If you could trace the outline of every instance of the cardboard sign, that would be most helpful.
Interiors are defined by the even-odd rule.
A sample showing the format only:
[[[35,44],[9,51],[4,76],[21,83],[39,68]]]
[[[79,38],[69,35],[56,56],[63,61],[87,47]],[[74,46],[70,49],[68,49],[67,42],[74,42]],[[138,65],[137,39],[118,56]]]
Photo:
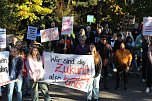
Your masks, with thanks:
[[[135,20],[135,16],[131,15],[125,15],[123,18],[122,23],[122,27],[123,29],[121,30],[126,31],[130,31],[134,28]]]
[[[45,42],[50,41],[59,40],[59,36],[58,27],[54,27],[56,28],[44,29],[46,30],[40,30],[41,36],[41,42]]]
[[[8,64],[9,60],[8,62],[9,55],[9,52],[7,51],[2,51],[4,52],[0,52],[0,86],[5,85],[5,82],[11,81],[9,79],[9,71]]]
[[[63,35],[72,34],[73,30],[74,17],[63,17],[62,20],[62,27],[61,34]]]
[[[4,29],[0,28],[0,48],[6,48],[6,29]]]
[[[75,89],[86,92],[88,91],[88,87],[92,80],[92,78],[94,75],[95,74],[94,59],[92,55],[82,55],[64,54],[58,54],[46,52],[44,52],[44,63],[45,75],[44,77],[46,81],[51,83],[53,82],[57,82],[52,84],[68,87]]]
[[[6,39],[7,43],[12,43],[13,41],[13,39],[14,35],[12,34],[8,34],[10,35],[6,35]]]
[[[146,36],[152,36],[152,17],[144,17],[143,20],[143,35]]]
[[[32,40],[36,40],[37,34],[37,28],[36,27],[28,26],[27,39]]]
[[[94,15],[87,15],[87,22],[94,22]]]

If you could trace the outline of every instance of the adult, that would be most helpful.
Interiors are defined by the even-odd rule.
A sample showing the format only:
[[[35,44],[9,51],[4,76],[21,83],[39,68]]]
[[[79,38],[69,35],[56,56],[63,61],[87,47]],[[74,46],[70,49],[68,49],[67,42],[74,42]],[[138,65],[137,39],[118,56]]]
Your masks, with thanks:
[[[102,64],[101,58],[99,53],[98,53],[94,44],[90,44],[89,48],[90,46],[90,54],[94,56],[95,70],[95,74],[90,85],[89,86],[87,97],[87,100],[90,101],[91,101],[93,93],[94,95],[94,97],[95,101],[98,101],[99,97],[99,86],[100,78],[101,74]]]
[[[123,35],[119,34],[117,35],[117,39],[114,44],[113,51],[116,52],[116,50],[120,49],[120,45],[123,41],[122,36]]]
[[[152,75],[151,77],[152,71],[152,40],[151,43],[148,48],[148,58],[147,71],[147,81],[146,79],[147,83],[147,87],[145,91],[145,93],[149,93],[150,91],[150,90],[152,83]]]
[[[86,29],[86,33],[85,34],[87,37],[86,44],[90,45],[88,44],[93,43],[94,43],[95,39],[95,35],[94,34],[91,30],[91,26],[87,26]]]
[[[103,73],[103,77],[104,81],[103,79],[104,86],[104,89],[108,89],[107,84],[108,77],[109,67],[111,63],[113,54],[112,52],[112,48],[110,44],[108,44],[107,39],[105,35],[104,35],[102,36],[101,36],[99,44],[97,46],[97,50],[99,53],[102,59],[103,66],[103,70],[102,68],[104,75]]]
[[[23,61],[21,57],[19,56],[18,55],[18,51],[16,47],[12,47],[10,52],[9,63],[9,72],[10,80],[18,80],[15,82],[11,82],[13,83],[8,84],[8,94],[7,98],[8,96],[8,101],[12,101],[12,99],[14,88],[16,88],[17,97],[17,101],[22,101],[22,81],[23,83],[22,71],[24,64],[23,66]]]
[[[97,33],[95,35],[95,40],[94,38],[95,47],[100,41],[100,36],[101,36],[103,31],[103,27],[102,26],[97,29]]]
[[[45,86],[47,85],[43,83],[39,83],[38,81],[43,79],[44,75],[44,71],[42,61],[42,59],[39,52],[37,47],[32,47],[29,53],[28,57],[27,61],[28,59],[28,65],[27,67],[30,79],[31,87],[31,95],[32,101],[38,101],[39,99],[38,87],[40,88],[42,93],[44,97],[44,100],[46,101],[50,101],[50,98],[47,86]]]
[[[119,87],[120,80],[120,76],[121,72],[123,72],[124,80],[124,89],[127,90],[128,84],[127,86],[128,82],[128,76],[129,68],[131,64],[132,60],[132,55],[129,50],[125,49],[125,44],[122,42],[120,45],[120,49],[119,49],[115,52],[114,61],[115,59],[115,64],[117,69],[116,78],[116,89],[119,89],[120,85]]]
[[[87,37],[85,36],[80,36],[79,39],[80,44],[76,46],[74,54],[75,53],[76,54],[83,55],[87,55],[89,52],[89,45],[86,44],[86,41]]]

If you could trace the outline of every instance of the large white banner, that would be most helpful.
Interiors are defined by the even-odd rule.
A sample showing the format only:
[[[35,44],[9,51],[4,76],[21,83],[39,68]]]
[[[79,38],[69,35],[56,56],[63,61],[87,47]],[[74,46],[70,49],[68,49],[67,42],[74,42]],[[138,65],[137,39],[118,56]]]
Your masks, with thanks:
[[[61,34],[63,35],[72,34],[73,30],[74,17],[63,17],[62,20],[62,27]]]
[[[51,28],[43,30],[40,30],[41,38],[41,42],[45,42],[50,41],[59,40],[59,36],[58,27],[54,27],[56,28]]]
[[[27,39],[32,40],[36,40],[37,34],[37,27],[28,26]]]
[[[152,34],[152,17],[143,17],[143,35],[146,36],[151,36]]]
[[[6,48],[6,29],[4,29],[0,28],[0,48]]]
[[[4,52],[0,52],[0,86],[5,85],[5,83],[9,81],[9,71],[8,64],[9,60],[8,62],[9,54],[9,52],[7,51],[2,51]]]
[[[43,81],[50,82],[48,81],[52,82],[53,80],[57,83],[52,83],[54,84],[71,88],[79,90],[86,92],[88,91],[88,87],[95,73],[94,64],[94,60],[92,55],[82,55],[64,54],[58,54],[54,53],[44,52],[44,61],[45,77],[44,76],[45,80]]]

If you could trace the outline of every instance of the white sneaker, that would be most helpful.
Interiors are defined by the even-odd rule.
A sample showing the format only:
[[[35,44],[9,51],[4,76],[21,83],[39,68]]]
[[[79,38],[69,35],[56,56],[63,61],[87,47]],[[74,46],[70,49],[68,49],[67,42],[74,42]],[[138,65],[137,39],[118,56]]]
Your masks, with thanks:
[[[141,79],[143,80],[141,81],[145,83],[147,81],[145,79]]]
[[[115,68],[113,68],[113,72],[117,72],[117,69]]]
[[[148,86],[145,91],[145,93],[149,93],[150,92],[150,88]]]

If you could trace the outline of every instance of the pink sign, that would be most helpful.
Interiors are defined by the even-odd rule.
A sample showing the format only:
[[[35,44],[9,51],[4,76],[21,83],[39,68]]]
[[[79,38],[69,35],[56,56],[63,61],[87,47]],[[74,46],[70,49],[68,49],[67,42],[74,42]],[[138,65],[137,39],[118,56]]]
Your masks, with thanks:
[[[63,17],[62,20],[62,27],[61,34],[64,35],[68,34],[72,34],[73,30],[74,17]]]

